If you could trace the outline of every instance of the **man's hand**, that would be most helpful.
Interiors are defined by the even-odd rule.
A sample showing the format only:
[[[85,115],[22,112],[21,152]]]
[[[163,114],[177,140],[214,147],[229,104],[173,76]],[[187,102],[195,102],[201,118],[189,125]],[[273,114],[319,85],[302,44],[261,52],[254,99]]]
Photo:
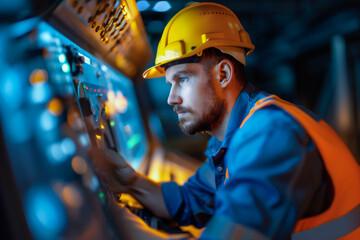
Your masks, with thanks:
[[[92,161],[96,171],[101,180],[107,189],[108,188],[111,192],[118,193],[127,193],[137,178],[137,173],[127,162],[120,154],[111,150],[94,148],[90,152],[92,157]]]
[[[92,161],[98,176],[101,180],[103,187],[116,194],[121,193],[127,193],[131,195],[140,203],[158,217],[166,219],[171,219],[164,202],[160,184],[151,180],[146,176],[136,172],[126,161],[121,155],[113,151],[93,148],[90,152],[92,157]]]

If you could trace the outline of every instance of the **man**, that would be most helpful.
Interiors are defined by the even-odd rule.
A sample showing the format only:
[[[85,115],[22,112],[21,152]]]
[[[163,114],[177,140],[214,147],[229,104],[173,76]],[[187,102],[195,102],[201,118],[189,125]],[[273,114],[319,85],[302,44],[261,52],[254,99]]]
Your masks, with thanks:
[[[207,239],[262,239],[266,237],[273,239],[333,239],[345,236],[349,239],[360,239],[360,168],[346,147],[336,135],[324,122],[275,96],[257,90],[246,81],[244,73],[245,55],[250,53],[254,48],[248,35],[233,12],[224,6],[213,3],[198,3],[185,8],[173,17],[165,28],[158,47],[156,65],[145,72],[143,76],[147,78],[164,76],[171,87],[167,103],[173,106],[179,120],[181,129],[189,135],[207,131],[211,136],[205,155],[209,158],[182,187],[173,182],[158,184],[135,172],[118,154],[109,151],[103,152],[94,151],[100,170],[108,172],[107,182],[111,191],[128,193],[159,217],[176,220],[180,225],[192,224],[198,227],[206,227],[200,238]],[[163,237],[146,231],[152,236]]]

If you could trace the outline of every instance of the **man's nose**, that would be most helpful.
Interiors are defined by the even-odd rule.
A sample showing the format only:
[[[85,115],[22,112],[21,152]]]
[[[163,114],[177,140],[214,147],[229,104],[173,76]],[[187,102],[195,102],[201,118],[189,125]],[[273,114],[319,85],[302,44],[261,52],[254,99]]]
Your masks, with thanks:
[[[172,86],[170,90],[169,97],[168,95],[167,103],[170,105],[174,105],[182,103],[182,100],[176,88]]]

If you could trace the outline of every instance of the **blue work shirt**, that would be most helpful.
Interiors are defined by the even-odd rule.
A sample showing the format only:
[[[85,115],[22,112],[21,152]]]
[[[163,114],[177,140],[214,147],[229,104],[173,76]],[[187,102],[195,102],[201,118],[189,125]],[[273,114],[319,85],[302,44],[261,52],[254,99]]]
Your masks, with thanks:
[[[241,123],[258,100],[269,95],[264,92],[259,92],[252,84],[247,84],[239,95],[233,108],[225,136],[222,142],[213,137],[209,141],[205,153],[207,160],[184,185],[180,186],[174,182],[162,183],[162,192],[167,209],[171,217],[181,225],[194,225],[198,227],[207,227],[200,238],[206,239],[227,238],[232,236],[233,232],[256,231],[272,239],[288,239],[296,223],[299,219],[320,213],[329,205],[329,177],[313,141],[298,122],[291,116],[283,110],[275,106],[266,107],[255,112],[240,130]],[[228,169],[230,178],[225,181],[226,168]]]

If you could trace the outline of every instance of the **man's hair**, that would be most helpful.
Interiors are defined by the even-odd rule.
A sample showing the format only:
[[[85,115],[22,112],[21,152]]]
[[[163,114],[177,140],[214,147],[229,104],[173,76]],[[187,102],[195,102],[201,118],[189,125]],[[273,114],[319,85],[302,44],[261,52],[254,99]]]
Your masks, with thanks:
[[[216,48],[212,47],[204,50],[199,62],[202,63],[205,68],[206,71],[210,71],[213,66],[218,63],[223,59],[227,59],[233,64],[235,77],[241,84],[245,84],[246,82],[245,68],[243,64],[230,55],[222,52],[222,51]]]
[[[245,84],[246,82],[245,68],[243,64],[230,55],[222,52],[222,51],[216,48],[212,47],[211,48],[205,49],[202,54],[201,56],[195,55],[194,56],[178,60],[173,61],[169,63],[162,65],[165,69],[165,70],[172,66],[179,64],[186,63],[200,63],[203,65],[206,72],[209,72],[214,65],[218,63],[222,60],[224,59],[228,59],[233,64],[235,77],[241,84]]]

